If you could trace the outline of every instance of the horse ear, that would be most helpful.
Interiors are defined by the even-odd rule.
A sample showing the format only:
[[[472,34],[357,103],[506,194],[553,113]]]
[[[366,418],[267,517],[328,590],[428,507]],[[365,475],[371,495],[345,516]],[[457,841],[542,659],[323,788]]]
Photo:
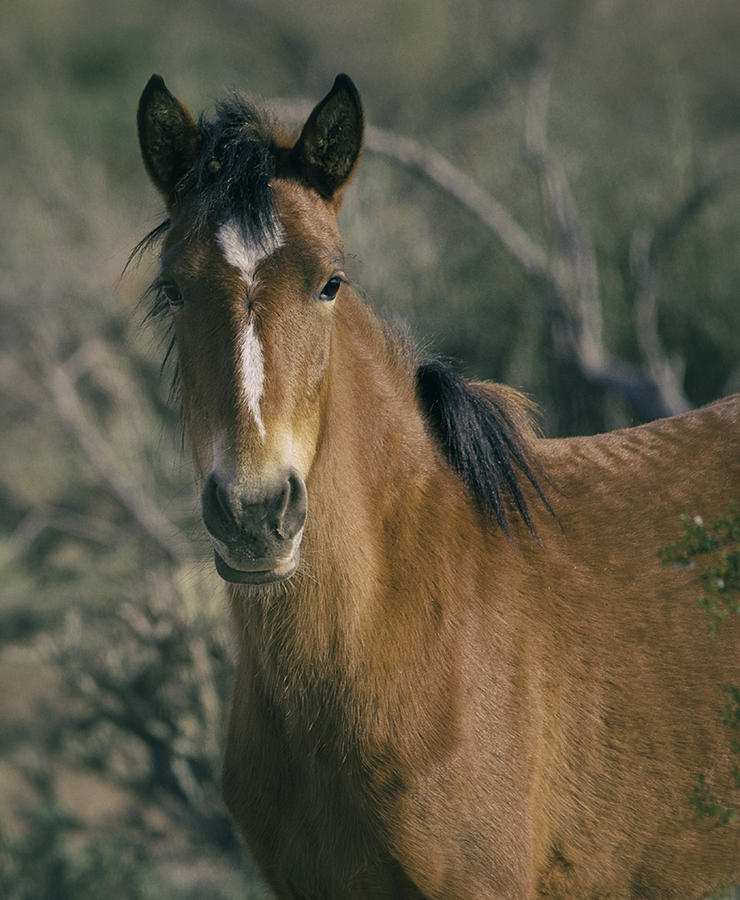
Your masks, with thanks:
[[[198,128],[189,112],[168,90],[163,79],[158,75],[153,75],[144,90],[139,103],[137,119],[140,146],[145,166],[153,183],[163,196],[169,209],[176,203],[178,186],[195,162],[197,155],[199,136]]]
[[[352,175],[361,153],[364,122],[362,107],[358,91],[348,75],[339,74],[330,92],[314,109],[305,124],[292,153],[300,178],[313,187],[326,199],[339,201],[341,191]]]

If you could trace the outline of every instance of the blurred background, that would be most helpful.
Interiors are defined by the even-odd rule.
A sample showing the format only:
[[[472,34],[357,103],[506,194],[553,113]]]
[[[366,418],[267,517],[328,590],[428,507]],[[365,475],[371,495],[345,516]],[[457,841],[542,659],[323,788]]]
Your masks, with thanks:
[[[232,656],[225,605],[198,522],[197,493],[161,363],[163,348],[138,302],[156,263],[146,257],[122,275],[130,250],[163,214],[140,162],[134,120],[139,94],[154,71],[196,115],[227,89],[240,88],[294,118],[326,93],[340,70],[352,75],[363,97],[369,127],[366,154],[340,218],[354,281],[382,316],[405,325],[423,346],[456,360],[461,373],[507,382],[530,393],[541,407],[543,431],[550,435],[585,433],[628,425],[704,403],[740,387],[740,78],[740,10],[736,0],[455,0],[370,0],[363,2],[264,0],[4,0],[0,24],[0,317],[0,722],[0,896],[11,898],[262,897],[219,801],[219,769]]]

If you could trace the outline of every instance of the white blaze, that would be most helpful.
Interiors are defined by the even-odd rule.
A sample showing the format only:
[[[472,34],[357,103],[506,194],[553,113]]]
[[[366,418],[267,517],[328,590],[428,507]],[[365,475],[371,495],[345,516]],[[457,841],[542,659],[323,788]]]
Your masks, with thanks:
[[[229,220],[220,227],[216,235],[216,240],[227,262],[239,270],[242,279],[248,291],[254,289],[257,282],[255,273],[258,265],[282,245],[282,235],[280,229],[276,229],[274,237],[267,238],[261,243],[247,241],[239,225],[233,220]],[[250,316],[248,328],[241,338],[239,349],[239,360],[242,386],[247,404],[254,418],[261,437],[265,438],[265,429],[261,414],[261,402],[264,386],[264,356],[261,344],[254,325],[254,318]]]
[[[248,327],[241,340],[240,357],[242,384],[247,402],[263,441],[266,433],[262,418],[260,405],[264,386],[264,357],[261,344],[254,328],[254,320],[250,319]]]
[[[266,236],[263,242],[248,242],[238,224],[233,220],[229,220],[220,227],[216,235],[216,239],[228,263],[238,269],[247,287],[253,287],[256,282],[255,271],[259,263],[276,251],[282,245],[282,234],[280,229],[276,227],[274,236]]]

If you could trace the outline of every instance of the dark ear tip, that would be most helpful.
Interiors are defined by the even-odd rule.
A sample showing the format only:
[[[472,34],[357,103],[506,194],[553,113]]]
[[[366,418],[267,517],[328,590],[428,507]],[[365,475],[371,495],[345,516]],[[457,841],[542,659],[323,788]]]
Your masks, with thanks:
[[[341,73],[336,76],[331,93],[335,93],[339,91],[343,91],[349,94],[357,105],[361,106],[359,91],[350,77],[343,73]]]
[[[335,79],[334,88],[342,87],[340,88],[348,88],[356,91],[356,87],[353,81],[347,74],[343,73],[338,73]]]
[[[143,101],[147,100],[156,93],[163,93],[169,96],[170,93],[166,86],[164,79],[159,74],[153,74],[147,83],[142,94],[141,100]]]

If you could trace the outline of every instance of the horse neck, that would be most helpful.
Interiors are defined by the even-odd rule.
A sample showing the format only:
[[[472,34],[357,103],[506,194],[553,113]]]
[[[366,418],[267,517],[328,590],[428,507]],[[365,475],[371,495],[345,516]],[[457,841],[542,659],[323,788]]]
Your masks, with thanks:
[[[250,658],[273,695],[301,707],[297,714],[307,714],[311,695],[328,707],[331,692],[344,691],[345,706],[359,709],[373,697],[391,697],[385,686],[399,682],[400,653],[413,656],[412,634],[421,655],[428,653],[434,635],[440,636],[439,607],[430,608],[415,582],[416,573],[433,569],[420,558],[420,546],[432,553],[429,507],[438,501],[439,478],[451,480],[427,431],[415,398],[415,365],[412,357],[388,340],[379,323],[358,299],[350,297],[337,314],[324,400],[322,434],[308,482],[309,509],[299,573],[287,583],[265,593],[260,604],[234,591],[245,657]]]
[[[415,388],[416,360],[400,339],[386,333],[373,315],[361,302],[352,297],[338,312],[328,379],[324,420],[315,476],[316,491],[333,500],[324,483],[325,476],[332,472],[333,490],[344,494],[348,513],[357,515],[355,525],[366,533],[378,519],[388,515],[398,497],[408,496],[408,488],[429,476],[435,457],[434,448],[425,427],[416,399]]]
[[[343,627],[349,630],[377,607],[383,594],[382,579],[393,557],[402,556],[406,550],[405,541],[394,525],[402,516],[414,516],[421,486],[427,481],[435,466],[436,454],[417,405],[415,393],[415,360],[393,337],[389,338],[371,312],[353,296],[337,311],[320,444],[308,485],[314,528],[307,528],[307,562],[315,561],[319,581],[330,586],[331,603],[336,604],[338,587],[332,578],[340,576],[345,589],[340,592],[349,605]]]

